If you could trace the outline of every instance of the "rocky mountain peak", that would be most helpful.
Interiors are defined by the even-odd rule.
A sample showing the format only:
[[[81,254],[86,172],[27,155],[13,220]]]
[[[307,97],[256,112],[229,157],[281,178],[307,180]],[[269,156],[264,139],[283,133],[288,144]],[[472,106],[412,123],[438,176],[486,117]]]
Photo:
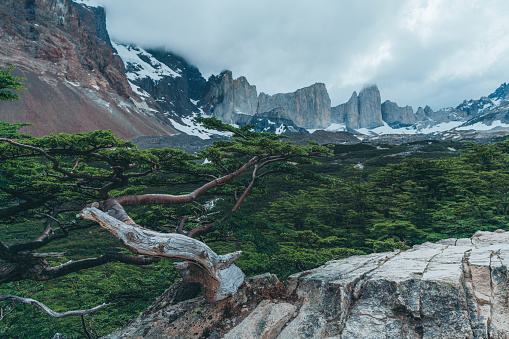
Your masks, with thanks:
[[[258,113],[267,112],[279,107],[283,107],[293,121],[300,127],[312,129],[326,128],[331,122],[331,102],[324,83],[316,83],[316,84],[303,88],[291,93],[281,93],[270,95],[261,92],[258,99]]]
[[[358,97],[359,105],[359,126],[362,128],[374,128],[383,125],[383,121],[381,107],[381,98],[379,90],[376,85],[371,85],[361,90]]]
[[[245,115],[252,116],[257,113],[258,101],[256,86],[251,86],[245,77],[234,79],[231,71],[223,71],[218,77],[210,79],[208,92],[204,95],[206,101],[210,103],[210,113],[217,117],[224,122],[232,124],[237,124],[241,118],[237,115]]]
[[[347,128],[353,129],[366,128],[374,128],[383,125],[382,110],[380,91],[376,85],[370,85],[370,86],[363,88],[358,95],[354,91],[347,103],[342,104],[332,108],[332,122],[340,124],[345,124]]]
[[[496,89],[493,93],[488,96],[490,99],[499,105],[504,103],[509,102],[509,86],[507,83],[503,83],[500,87]]]
[[[382,119],[390,126],[394,128],[406,127],[417,123],[416,117],[411,106],[400,107],[394,102],[387,100],[381,105],[382,115]],[[424,110],[421,108],[422,112],[418,114],[425,114]]]

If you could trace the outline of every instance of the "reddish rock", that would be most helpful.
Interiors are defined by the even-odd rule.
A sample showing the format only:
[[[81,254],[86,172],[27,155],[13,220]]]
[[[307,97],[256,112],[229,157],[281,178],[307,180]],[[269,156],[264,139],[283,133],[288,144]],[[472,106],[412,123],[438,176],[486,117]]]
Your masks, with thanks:
[[[144,135],[163,135],[177,133],[169,125],[161,123],[165,117],[149,109],[132,90],[125,75],[123,62],[113,49],[106,30],[104,10],[75,4],[69,0],[3,0],[0,6],[0,67],[4,68],[12,64],[17,67],[18,75],[25,77],[28,91],[19,93],[21,100],[17,102],[4,103],[0,104],[0,120],[12,122],[30,122],[37,125],[25,131],[38,136],[50,133],[67,133],[84,132],[96,129],[112,129],[118,137],[130,139]]]

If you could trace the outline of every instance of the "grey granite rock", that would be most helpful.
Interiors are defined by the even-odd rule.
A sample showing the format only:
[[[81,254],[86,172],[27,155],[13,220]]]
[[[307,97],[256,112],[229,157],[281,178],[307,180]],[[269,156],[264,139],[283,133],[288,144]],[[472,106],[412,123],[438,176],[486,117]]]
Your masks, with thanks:
[[[292,318],[294,317],[297,307],[289,303],[279,302],[272,302],[268,300],[263,300],[249,316],[224,336],[225,339],[237,339],[241,338],[246,339],[269,339],[276,338],[281,331],[282,327]]]
[[[303,88],[291,93],[281,93],[273,95],[269,95],[261,92],[258,98],[258,113],[268,112],[276,108],[283,108],[286,112],[288,116],[297,126],[312,129],[326,128],[331,122],[331,102],[324,83],[317,83],[311,86]]]
[[[359,128],[373,128],[378,127],[383,125],[383,122],[381,108],[381,98],[380,93],[376,85],[372,85],[363,89],[359,94],[358,98],[359,116]]]
[[[395,128],[409,126],[417,123],[416,117],[411,106],[400,107],[394,102],[387,100],[381,105],[382,116],[383,120],[390,126]],[[422,113],[424,115],[424,109],[423,111],[421,107]]]
[[[416,112],[415,115],[416,120],[419,121],[424,121],[429,119],[424,110],[422,107],[419,107]]]
[[[214,103],[211,113],[219,119],[226,123],[235,124],[239,121],[238,115],[245,115],[252,116],[256,114],[257,110],[258,102],[256,86],[251,86],[244,76],[234,80],[231,71],[226,71],[221,74],[219,83],[215,85],[211,88],[207,98],[210,102]]]
[[[284,290],[273,275],[265,275],[249,280],[244,288],[229,301],[213,304],[207,303],[201,298],[185,301],[176,305],[155,308],[156,312],[147,312],[110,338],[159,338],[162,334],[177,338],[200,338],[212,334],[216,337],[237,338],[268,338],[291,339],[326,338],[331,339],[430,338],[509,338],[509,280],[508,275],[509,253],[509,232],[500,230],[493,232],[478,232],[470,239],[450,239],[414,246],[411,250],[380,253],[331,261],[318,268],[290,276]]]
[[[434,113],[434,112],[427,104],[424,109],[424,113],[425,113],[427,117],[431,117]]]
[[[359,116],[358,99],[357,94],[354,90],[351,97],[346,103],[331,108],[331,122],[336,123],[345,124],[347,128],[355,129],[359,128]]]

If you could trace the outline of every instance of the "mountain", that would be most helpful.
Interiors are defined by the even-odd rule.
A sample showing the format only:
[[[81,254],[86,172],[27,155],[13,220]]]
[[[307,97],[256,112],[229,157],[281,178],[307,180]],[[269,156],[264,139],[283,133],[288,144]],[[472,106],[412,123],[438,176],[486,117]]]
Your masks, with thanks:
[[[353,93],[347,102],[333,107],[325,85],[318,83],[287,93],[266,94],[257,92],[257,88],[242,76],[234,78],[232,72],[227,70],[205,79],[197,68],[175,53],[110,41],[106,26],[105,11],[100,7],[91,7],[84,4],[84,0],[20,0],[4,0],[0,5],[0,67],[17,66],[17,74],[27,79],[28,91],[20,93],[21,100],[0,106],[0,119],[11,122],[33,122],[37,127],[26,127],[26,131],[37,136],[61,132],[71,133],[88,131],[100,128],[113,130],[119,138],[132,139],[145,136],[161,136],[182,133],[207,139],[216,134],[195,123],[193,118],[200,115],[214,116],[227,123],[237,125],[254,124],[256,130],[281,133],[323,130],[330,132],[348,132],[373,136],[388,134],[400,135],[432,133],[444,137],[509,131],[509,86],[505,83],[491,94],[478,100],[466,100],[458,106],[433,111],[429,106],[419,107],[415,112],[411,106],[402,107],[389,100],[382,101],[382,95],[376,85],[371,85]]]
[[[178,133],[164,120],[164,116],[156,110],[150,108],[132,89],[125,75],[124,65],[113,49],[106,29],[105,12],[101,7],[91,7],[80,5],[68,0],[3,0],[0,4],[0,67],[4,68],[12,64],[17,66],[16,74],[25,78],[28,91],[19,92],[21,100],[0,105],[0,120],[12,122],[33,122],[36,127],[26,127],[24,130],[36,136],[52,133],[67,133],[84,132],[102,128],[114,130],[117,136],[128,139],[143,135],[157,135]]]
[[[346,103],[331,107],[329,95],[324,84],[319,83],[288,93],[278,93],[273,95],[258,93],[255,85],[251,85],[245,77],[234,78],[232,71],[225,71],[206,80],[202,77],[198,70],[181,60],[180,67],[165,60],[164,55],[172,55],[172,59],[179,58],[170,53],[155,50],[147,51],[131,45],[128,49],[139,54],[136,58],[119,52],[127,67],[129,79],[139,94],[148,99],[155,98],[158,103],[166,101],[165,114],[169,115],[173,125],[181,131],[205,138],[210,136],[193,123],[192,117],[203,114],[214,116],[227,123],[236,125],[255,124],[257,130],[281,133],[307,130],[346,131],[359,134],[377,135],[384,134],[434,134],[451,130],[455,133],[466,133],[469,129],[490,130],[492,124],[497,132],[507,120],[504,115],[508,89],[505,83],[490,96],[475,100],[465,101],[455,108],[445,108],[435,112],[428,106],[418,108],[415,112],[411,106],[400,107],[397,103],[387,100],[382,103],[380,91],[375,84],[363,88],[358,95],[355,91]],[[154,69],[169,67],[173,75],[162,76],[168,80],[155,81],[151,79]],[[179,77],[183,69],[193,69],[193,82],[185,81],[180,84],[174,79],[187,79],[186,75]],[[119,51],[126,48],[121,45],[115,45]],[[192,95],[188,93],[190,89],[194,90]]]

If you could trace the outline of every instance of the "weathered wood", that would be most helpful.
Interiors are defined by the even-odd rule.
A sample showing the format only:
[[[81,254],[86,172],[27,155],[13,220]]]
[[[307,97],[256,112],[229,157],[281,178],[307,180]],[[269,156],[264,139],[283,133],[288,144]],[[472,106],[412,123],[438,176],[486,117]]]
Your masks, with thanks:
[[[101,309],[107,306],[112,305],[110,304],[104,303],[91,309],[70,311],[60,313],[54,311],[47,306],[40,302],[34,299],[29,298],[25,298],[13,295],[8,294],[6,295],[0,295],[0,301],[7,300],[11,300],[22,303],[35,306],[41,310],[45,313],[54,318],[63,318],[71,316],[81,316],[89,314]]]
[[[233,262],[241,255],[241,251],[223,255],[218,255],[202,242],[181,234],[171,233],[159,233],[139,226],[132,222],[126,223],[96,208],[94,203],[91,207],[84,208],[78,216],[85,219],[97,222],[116,236],[133,252],[151,256],[178,259],[184,261],[175,263],[176,267],[180,269],[180,273],[183,279],[188,282],[196,282],[200,284],[204,295],[209,301],[216,301],[224,299],[235,293],[244,280],[245,275]]]

